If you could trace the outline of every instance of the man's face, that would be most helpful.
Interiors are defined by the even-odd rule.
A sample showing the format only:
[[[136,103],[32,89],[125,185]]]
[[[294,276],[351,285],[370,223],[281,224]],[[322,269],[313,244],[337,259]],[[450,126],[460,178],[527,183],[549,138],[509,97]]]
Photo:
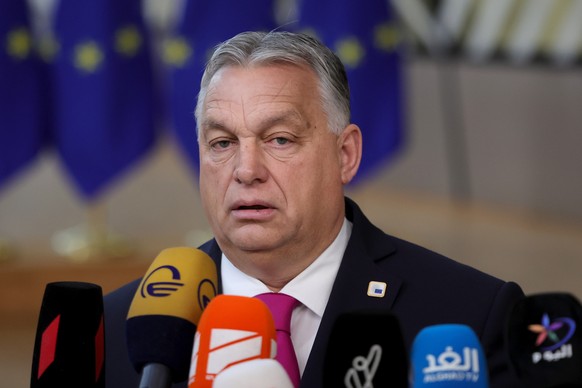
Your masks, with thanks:
[[[343,185],[347,180],[342,172],[342,136],[333,135],[328,129],[326,116],[322,109],[316,78],[312,71],[302,67],[287,65],[273,65],[247,68],[227,67],[220,70],[211,80],[200,120],[200,187],[202,201],[209,221],[219,245],[236,266],[238,258],[250,254],[265,260],[291,261],[297,256],[301,260],[314,260],[336,236],[344,217],[343,200]]]

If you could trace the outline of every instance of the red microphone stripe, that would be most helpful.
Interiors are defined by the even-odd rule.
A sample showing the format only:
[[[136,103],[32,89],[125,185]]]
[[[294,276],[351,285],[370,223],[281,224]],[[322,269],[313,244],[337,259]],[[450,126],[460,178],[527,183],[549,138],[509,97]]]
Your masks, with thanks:
[[[57,338],[60,321],[60,315],[58,315],[47,327],[43,332],[41,340],[39,362],[38,373],[37,378],[40,378],[49,366],[54,362],[56,350]]]
[[[95,337],[95,381],[98,381],[101,374],[104,362],[104,325],[103,316],[101,316],[100,324]]]

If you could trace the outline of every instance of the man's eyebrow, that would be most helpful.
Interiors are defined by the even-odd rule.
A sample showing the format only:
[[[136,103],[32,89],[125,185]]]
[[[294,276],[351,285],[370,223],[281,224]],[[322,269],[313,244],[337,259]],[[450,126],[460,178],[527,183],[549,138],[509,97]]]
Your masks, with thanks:
[[[297,129],[308,128],[309,124],[302,115],[298,112],[294,110],[288,110],[274,116],[266,118],[265,120],[260,123],[260,129],[265,130],[276,126],[282,124],[288,124],[292,126]]]
[[[208,129],[223,130],[227,130],[227,126],[221,122],[211,118],[206,118],[202,121],[201,126],[201,128]]]

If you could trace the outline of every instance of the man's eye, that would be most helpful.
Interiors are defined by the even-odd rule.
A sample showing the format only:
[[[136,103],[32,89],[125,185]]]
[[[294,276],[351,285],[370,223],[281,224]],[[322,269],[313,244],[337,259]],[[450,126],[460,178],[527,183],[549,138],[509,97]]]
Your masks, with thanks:
[[[289,143],[289,139],[282,137],[276,137],[276,138],[272,140],[278,145],[285,145]]]
[[[223,148],[221,149],[227,148],[231,145],[231,141],[227,140],[221,140],[212,144],[213,147],[216,148]]]

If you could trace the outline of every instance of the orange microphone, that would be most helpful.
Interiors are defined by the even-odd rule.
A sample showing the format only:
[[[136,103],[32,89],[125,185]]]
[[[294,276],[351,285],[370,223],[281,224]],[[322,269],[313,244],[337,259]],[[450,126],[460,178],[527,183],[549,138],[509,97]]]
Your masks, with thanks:
[[[276,333],[273,318],[265,303],[255,298],[229,295],[217,295],[208,305],[201,316],[195,337],[190,369],[189,388],[211,388],[216,375],[229,366],[256,359],[270,359],[276,356]]]

